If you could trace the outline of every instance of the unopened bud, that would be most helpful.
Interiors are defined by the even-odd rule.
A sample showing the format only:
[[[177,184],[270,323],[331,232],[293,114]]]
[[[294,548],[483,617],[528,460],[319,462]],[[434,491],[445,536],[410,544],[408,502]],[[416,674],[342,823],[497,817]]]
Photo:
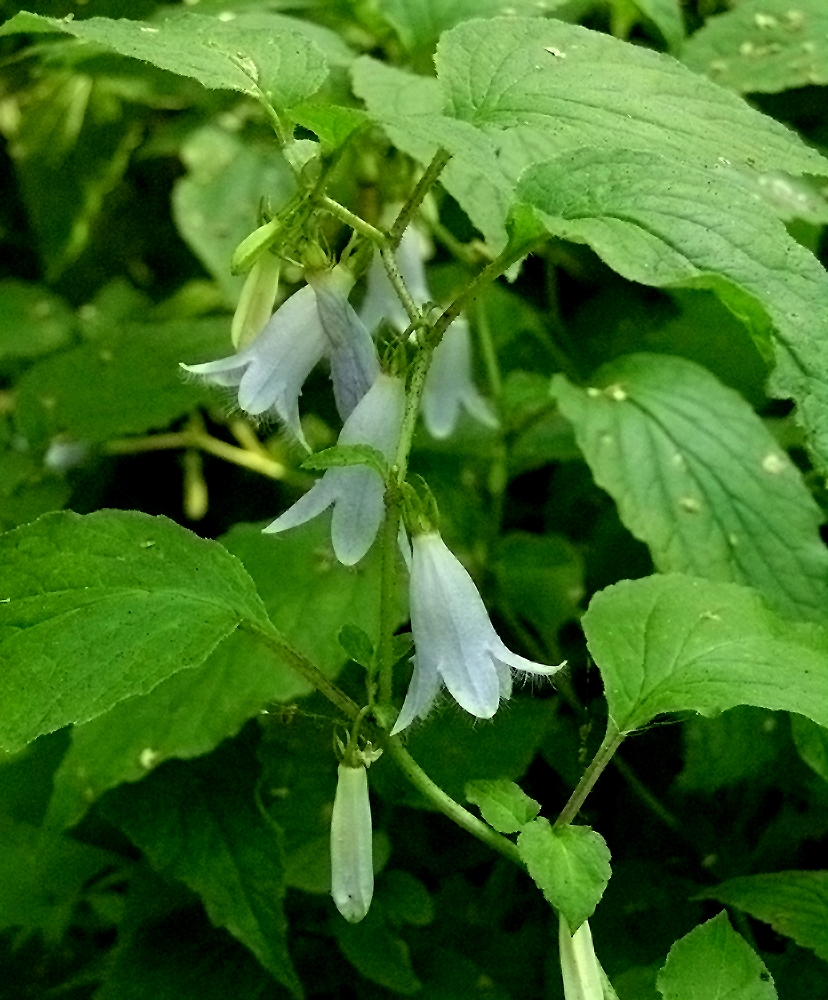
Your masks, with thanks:
[[[331,855],[332,895],[335,905],[345,919],[353,923],[361,921],[366,915],[371,903],[374,885],[372,850],[372,826],[366,768],[362,765],[353,768],[341,763],[338,768],[338,781],[331,819]]]
[[[246,237],[238,246],[231,257],[230,268],[231,273],[235,275],[242,274],[249,270],[273,245],[276,241],[283,225],[278,219],[274,219],[260,227]]]
[[[231,337],[234,347],[240,350],[247,346],[258,336],[271,316],[278,289],[281,262],[279,258],[266,251],[252,266],[245,282],[231,326]]]

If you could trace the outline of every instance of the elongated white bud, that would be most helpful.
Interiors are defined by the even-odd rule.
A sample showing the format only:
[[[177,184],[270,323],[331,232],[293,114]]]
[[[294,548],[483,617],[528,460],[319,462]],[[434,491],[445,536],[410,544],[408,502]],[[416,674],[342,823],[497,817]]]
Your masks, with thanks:
[[[565,1000],[604,1000],[605,994],[603,987],[601,971],[595,954],[589,927],[586,920],[572,936],[564,916],[559,916],[559,941],[561,966],[563,979]]]
[[[340,764],[338,768],[338,781],[331,819],[331,849],[332,895],[335,905],[344,918],[353,923],[359,922],[366,916],[372,899],[374,883],[372,857],[372,827],[366,768],[362,766],[352,767]]]

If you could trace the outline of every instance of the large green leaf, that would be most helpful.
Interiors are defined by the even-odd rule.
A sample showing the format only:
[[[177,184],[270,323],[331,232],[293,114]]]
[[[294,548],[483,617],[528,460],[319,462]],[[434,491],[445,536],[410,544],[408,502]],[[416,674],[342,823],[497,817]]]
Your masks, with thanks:
[[[828,729],[800,716],[793,716],[791,720],[793,740],[800,757],[813,771],[821,776],[824,780],[828,781]]]
[[[208,319],[119,324],[93,341],[49,357],[34,365],[19,382],[16,415],[19,428],[34,446],[61,432],[81,441],[99,442],[125,434],[134,434],[167,426],[171,421],[195,409],[198,404],[209,397],[209,390],[198,382],[183,379],[179,361],[195,362],[230,353],[229,319],[218,317]]]
[[[600,834],[586,826],[552,827],[547,819],[538,818],[522,828],[517,842],[518,850],[531,875],[553,907],[564,916],[573,934],[593,913],[610,879],[609,849]]]
[[[6,278],[0,284],[0,359],[13,358],[32,358],[52,351],[65,345],[70,338],[74,327],[74,316],[66,303],[46,288],[36,284]]]
[[[152,24],[140,21],[94,17],[85,19],[50,18],[22,11],[0,27],[0,35],[62,32],[125,56],[138,59],[181,76],[193,77],[207,88],[238,91],[254,97],[262,93],[279,106],[289,106],[308,97],[321,86],[327,74],[326,61],[321,49],[305,35],[286,27],[263,32],[256,28],[238,28],[229,20],[184,11]]]
[[[731,927],[725,913],[720,914],[697,927],[674,944],[658,977],[658,988],[664,1000],[776,1000],[777,995],[772,978],[759,958],[746,943]]]
[[[243,630],[230,635],[199,669],[184,671],[169,678],[148,693],[122,701],[105,714],[73,729],[70,747],[56,773],[47,824],[62,828],[75,824],[102,793],[124,782],[139,781],[169,757],[192,758],[208,752],[271,704],[309,695],[312,686]],[[266,608],[290,642],[330,676],[336,674],[347,658],[337,640],[337,631],[346,620],[369,632],[376,643],[379,620],[380,551],[377,547],[355,568],[341,566],[330,551],[330,526],[322,517],[295,531],[278,536],[262,534],[257,526],[237,525],[223,540],[226,547],[241,560],[254,581]]]
[[[828,6],[821,0],[742,0],[735,9],[711,18],[681,48],[680,57],[692,70],[707,74],[719,84],[742,93],[755,92],[779,92],[787,89],[828,83]]]
[[[553,392],[564,415],[574,424],[577,440],[596,480],[616,501],[622,521],[635,536],[649,545],[656,569],[746,584],[761,592],[775,610],[789,617],[824,621],[828,615],[828,552],[818,533],[823,517],[796,468],[745,400],[693,361],[665,355],[639,354],[624,357],[600,369],[587,388],[579,388],[560,375],[553,380]]]
[[[646,153],[616,149],[613,153],[584,151],[569,154],[528,171],[519,185],[519,198],[535,207],[551,234],[590,245],[609,265],[630,280],[649,285],[711,288],[748,326],[760,345],[772,338],[777,364],[770,383],[774,393],[796,399],[813,446],[822,459],[828,463],[828,350],[821,332],[828,321],[828,276],[816,258],[794,240],[731,166],[707,169]]]
[[[733,878],[703,893],[703,898],[710,898],[748,913],[753,917],[770,924],[777,933],[793,938],[800,946],[812,949],[820,957],[828,962],[828,871],[788,871]]]
[[[231,743],[210,756],[186,763],[170,761],[139,784],[113,790],[102,804],[106,816],[119,827],[143,850],[155,869],[166,876],[178,879],[200,895],[214,925],[225,928],[252,951],[267,970],[297,998],[303,993],[287,949],[283,903],[285,892],[281,831],[257,807],[255,798],[257,774],[252,759],[242,748]]]
[[[0,563],[4,567],[0,607],[0,747],[13,751],[37,736],[73,722],[84,722],[101,715],[126,697],[146,693],[175,672],[202,664],[212,650],[244,620],[271,629],[253,582],[238,561],[216,543],[202,540],[166,519],[132,512],[103,511],[85,516],[59,512],[0,536]]]
[[[602,673],[610,719],[621,733],[641,727],[660,713],[693,711],[710,716],[739,704],[791,711],[828,726],[828,630],[821,626],[788,622],[775,615],[755,591],[736,585],[677,575],[667,575],[622,582],[595,595],[582,621],[590,651]]]

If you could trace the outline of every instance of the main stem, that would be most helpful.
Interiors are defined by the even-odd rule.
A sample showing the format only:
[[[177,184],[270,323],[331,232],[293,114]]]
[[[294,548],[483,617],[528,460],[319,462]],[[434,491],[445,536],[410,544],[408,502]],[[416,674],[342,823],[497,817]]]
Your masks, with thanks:
[[[443,169],[449,161],[451,154],[441,148],[437,152],[429,165],[400,211],[390,231],[389,237],[391,249],[395,249],[399,243],[405,230],[429,191],[434,185]]]
[[[605,737],[595,756],[587,768],[578,784],[561,812],[554,825],[558,827],[569,825],[577,816],[584,802],[600,775],[609,763],[622,741],[625,734],[619,732],[610,722]]]

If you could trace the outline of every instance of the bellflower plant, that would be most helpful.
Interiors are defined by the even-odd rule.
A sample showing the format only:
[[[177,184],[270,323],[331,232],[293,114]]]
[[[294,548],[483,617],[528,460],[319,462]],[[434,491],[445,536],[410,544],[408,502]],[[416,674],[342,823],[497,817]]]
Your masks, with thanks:
[[[355,564],[365,555],[372,543],[383,520],[385,484],[377,471],[365,465],[329,468],[318,482],[288,510],[265,528],[265,532],[280,532],[306,522],[333,505],[332,544],[338,560],[345,565]],[[399,437],[405,402],[405,392],[403,379],[381,373],[346,421],[338,439],[339,444],[367,444],[381,452],[389,462],[393,461]]]
[[[468,321],[461,315],[446,331],[435,350],[426,379],[422,402],[422,414],[426,428],[433,437],[443,439],[452,435],[462,410],[488,427],[497,427],[498,421],[489,403],[480,395],[473,381],[471,338]],[[369,269],[366,295],[359,316],[369,330],[374,329],[383,318],[401,332],[409,326],[409,319],[393,287],[377,253]],[[399,272],[415,304],[421,306],[431,300],[424,267],[426,243],[416,229],[409,227],[403,234],[396,255]]]
[[[298,402],[306,377],[322,357],[329,356],[335,399],[341,416],[346,420],[371,385],[379,370],[375,349],[369,334],[346,299],[354,280],[345,268],[337,267],[329,271],[308,274],[309,283],[284,302],[249,345],[231,357],[196,365],[181,365],[187,370],[219,386],[238,387],[238,406],[253,417],[271,413],[281,419],[292,434],[303,446],[307,447],[300,425]]]
[[[366,768],[363,763],[353,767],[341,762],[338,768],[338,780],[331,818],[330,854],[331,858],[331,894],[338,911],[351,923],[359,922],[366,916],[372,900],[374,885],[372,848],[372,825]]]
[[[410,585],[410,615],[416,653],[412,681],[392,734],[402,732],[416,717],[425,718],[443,682],[460,707],[478,718],[492,718],[502,700],[511,695],[511,669],[547,676],[557,671],[563,664],[553,667],[533,662],[510,651],[495,632],[481,597],[470,575],[445,544],[437,531],[414,535]]]

